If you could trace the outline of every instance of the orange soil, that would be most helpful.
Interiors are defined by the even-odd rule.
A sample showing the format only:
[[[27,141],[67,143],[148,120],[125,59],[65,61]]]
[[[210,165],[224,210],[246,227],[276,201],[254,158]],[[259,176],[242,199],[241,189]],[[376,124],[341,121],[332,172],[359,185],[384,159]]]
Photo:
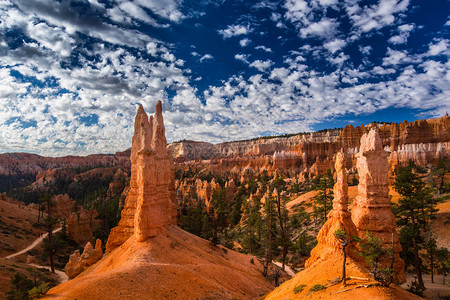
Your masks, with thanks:
[[[4,257],[9,254],[14,253],[24,248],[30,244],[44,231],[37,229],[32,226],[33,223],[37,222],[38,211],[35,210],[28,207],[19,206],[19,205],[0,200],[0,257]]]
[[[254,258],[254,265],[250,261],[252,257],[219,247],[214,247],[207,241],[186,232],[175,226],[168,226],[167,231],[167,236],[160,234],[141,243],[136,242],[133,236],[121,246],[115,249],[101,260],[74,279],[64,283],[50,290],[45,299],[140,299],[212,299],[254,299],[262,296],[274,288],[260,273],[260,264]]]
[[[422,299],[394,285],[387,287],[375,286],[355,288],[359,285],[366,285],[375,282],[372,280],[365,280],[353,279],[347,280],[347,285],[345,288],[342,283],[331,284],[342,276],[342,257],[337,257],[323,261],[319,261],[307,269],[300,272],[292,279],[284,283],[279,287],[266,296],[265,300],[294,299],[347,299],[351,300],[358,299],[400,299],[404,300],[413,299]],[[363,278],[371,278],[370,274],[365,270],[360,268],[353,260],[347,258],[347,264],[346,269],[347,277],[351,276]],[[309,290],[316,284],[321,284],[327,287],[323,290],[314,292]],[[301,292],[295,293],[294,288],[301,285],[305,285]]]

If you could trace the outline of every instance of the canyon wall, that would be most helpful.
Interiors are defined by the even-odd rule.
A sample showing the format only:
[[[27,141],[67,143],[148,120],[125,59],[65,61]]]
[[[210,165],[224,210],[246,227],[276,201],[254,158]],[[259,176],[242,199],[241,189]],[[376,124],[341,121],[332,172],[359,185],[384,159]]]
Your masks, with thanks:
[[[53,169],[64,168],[94,167],[99,166],[115,166],[117,165],[126,167],[130,165],[129,156],[129,151],[125,151],[112,154],[96,154],[85,156],[46,157],[35,154],[27,153],[4,153],[0,154],[0,175],[34,174],[39,174],[37,179],[38,179],[45,175],[45,171]]]
[[[266,170],[272,173],[276,170],[292,172],[309,172],[310,176],[321,174],[328,168],[332,169],[334,164],[333,155],[342,149],[348,156],[347,169],[356,168],[356,155],[359,151],[361,136],[377,126],[383,148],[388,152],[389,169],[390,173],[399,164],[412,159],[419,165],[436,165],[439,159],[450,156],[450,117],[447,115],[437,119],[419,120],[412,122],[405,121],[399,124],[373,124],[357,126],[348,125],[344,128],[296,135],[288,137],[260,138],[246,141],[229,142],[216,145],[190,141],[184,141],[173,143],[168,146],[177,162],[196,168],[206,167],[213,172],[222,173],[241,171],[246,168],[252,171],[259,171]]]

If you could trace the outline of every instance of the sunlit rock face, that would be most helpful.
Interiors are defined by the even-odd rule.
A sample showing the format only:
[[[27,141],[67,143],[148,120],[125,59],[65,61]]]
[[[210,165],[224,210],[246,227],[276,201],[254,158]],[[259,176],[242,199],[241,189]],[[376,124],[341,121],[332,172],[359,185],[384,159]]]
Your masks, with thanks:
[[[328,215],[328,219],[319,232],[317,237],[318,243],[316,247],[311,252],[311,256],[305,263],[306,269],[319,260],[325,260],[338,257],[342,255],[342,247],[340,243],[334,235],[334,232],[339,229],[344,230],[349,237],[358,235],[357,230],[351,219],[351,215],[348,209],[348,188],[346,171],[345,167],[346,163],[345,155],[341,152],[337,153],[335,166],[337,179],[334,188],[334,193],[333,208]],[[349,255],[357,260],[358,258],[353,250],[354,244],[350,243],[347,247],[347,252]]]
[[[70,256],[69,262],[65,265],[65,272],[69,278],[73,278],[82,273],[85,269],[94,264],[102,258],[103,254],[101,246],[101,240],[97,239],[96,244],[94,249],[91,243],[87,242],[81,255],[78,249]]]
[[[351,213],[353,221],[357,228],[359,237],[364,238],[367,231],[381,240],[386,248],[394,246],[395,257],[394,258],[394,279],[399,282],[405,282],[404,263],[399,255],[401,248],[396,229],[396,222],[395,217],[391,211],[390,202],[388,196],[389,190],[388,171],[389,167],[388,162],[388,158],[389,154],[383,149],[382,142],[376,129],[374,127],[369,133],[362,136],[360,150],[357,157],[357,166],[359,177],[358,193]]]
[[[135,117],[135,130],[132,142],[131,155],[131,174],[130,187],[118,227],[112,228],[106,247],[106,252],[110,251],[124,243],[131,235],[135,234],[137,241],[143,241],[150,237],[155,236],[159,232],[164,233],[167,225],[176,224],[177,220],[176,197],[174,175],[174,167],[171,156],[166,147],[165,131],[162,113],[162,105],[160,101],[156,104],[155,115],[148,117],[141,105]]]

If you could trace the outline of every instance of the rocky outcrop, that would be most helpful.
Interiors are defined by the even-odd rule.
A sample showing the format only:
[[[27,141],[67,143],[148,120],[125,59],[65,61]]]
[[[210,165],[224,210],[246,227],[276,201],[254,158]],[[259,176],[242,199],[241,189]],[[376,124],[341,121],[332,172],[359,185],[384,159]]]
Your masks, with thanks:
[[[36,256],[28,255],[27,254],[26,263],[29,264],[38,264],[39,262]]]
[[[82,273],[85,269],[94,264],[102,258],[103,254],[101,247],[101,240],[97,239],[94,249],[91,243],[87,242],[81,255],[80,254],[79,250],[76,250],[70,257],[68,262],[65,267],[65,272],[69,278],[73,278]]]
[[[170,154],[166,148],[166,142],[162,111],[162,105],[160,101],[156,104],[155,115],[148,118],[142,106],[140,106],[135,118],[135,130],[132,142],[131,155],[131,172],[130,189],[127,196],[119,225],[112,229],[105,249],[108,252],[121,245],[134,233],[137,241],[141,242],[160,233],[164,233],[167,225],[176,224],[177,220],[176,198],[174,174],[174,166]]]
[[[93,240],[93,232],[100,221],[96,220],[96,216],[98,215],[96,210],[87,210],[83,208],[79,208],[76,212],[72,212],[66,221],[67,231],[70,237],[75,241],[82,245]]]
[[[352,221],[350,212],[348,210],[348,186],[345,165],[346,165],[345,156],[341,151],[337,153],[335,166],[337,179],[334,188],[334,193],[333,208],[328,215],[328,219],[319,232],[317,239],[318,243],[315,248],[311,251],[311,256],[305,263],[306,269],[319,260],[326,260],[335,257],[340,257],[342,254],[342,247],[340,243],[334,235],[334,232],[339,229],[344,230],[348,237],[358,236],[358,233],[354,223]],[[347,247],[347,254],[351,256],[357,260],[358,258],[351,248],[354,246],[351,242]]]
[[[74,207],[75,201],[74,201],[66,194],[58,194],[60,195],[55,195],[52,199],[55,205],[54,213],[53,213],[55,217],[62,219],[67,219],[70,215],[74,209]]]
[[[367,231],[375,237],[380,239],[387,249],[393,244],[395,256],[394,261],[394,279],[399,282],[405,282],[404,263],[399,255],[401,248],[396,230],[396,222],[395,217],[391,211],[390,201],[388,197],[389,190],[388,175],[388,154],[383,148],[381,139],[375,127],[368,134],[364,134],[361,138],[361,146],[357,158],[357,165],[359,177],[358,193],[353,206],[351,215],[353,222],[356,226],[359,237],[364,238]]]

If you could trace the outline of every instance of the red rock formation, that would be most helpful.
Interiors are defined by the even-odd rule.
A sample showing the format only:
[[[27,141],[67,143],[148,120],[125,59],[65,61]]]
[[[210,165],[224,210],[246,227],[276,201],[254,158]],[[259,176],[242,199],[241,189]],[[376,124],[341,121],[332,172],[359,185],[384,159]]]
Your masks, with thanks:
[[[68,262],[65,267],[65,272],[71,279],[82,273],[85,269],[94,264],[102,258],[103,254],[101,247],[101,240],[97,239],[96,244],[94,249],[91,243],[87,242],[81,255],[80,254],[79,250],[76,250],[70,257]]]
[[[76,212],[71,213],[66,222],[67,230],[68,234],[72,239],[80,244],[84,244],[93,240],[93,232],[98,224],[99,221],[95,219],[97,215],[97,210],[86,210],[81,208]]]
[[[296,154],[292,152],[288,152],[283,151],[279,152],[275,152],[273,155],[273,170],[277,169],[283,171],[287,170],[298,169],[301,158]]]
[[[394,266],[394,279],[399,282],[405,282],[404,263],[399,255],[401,248],[396,230],[396,222],[395,217],[391,211],[388,195],[389,191],[388,176],[388,153],[383,150],[381,139],[376,129],[372,129],[368,134],[364,134],[361,138],[361,145],[357,161],[357,165],[359,177],[358,194],[352,209],[352,219],[358,230],[359,237],[364,238],[367,231],[374,236],[382,241],[386,248],[391,247],[392,241],[394,244],[395,259]]]
[[[347,177],[345,167],[345,156],[342,152],[338,152],[335,167],[337,176],[337,180],[334,186],[334,193],[333,208],[328,215],[328,219],[319,232],[317,237],[318,243],[315,248],[311,251],[311,256],[305,263],[306,269],[319,260],[323,261],[335,257],[340,257],[342,254],[342,247],[340,243],[333,234],[336,230],[341,229],[345,231],[348,237],[358,236],[358,233],[354,223],[352,221],[350,212],[348,210],[348,190]],[[357,260],[358,258],[352,250],[353,244],[349,244],[347,247],[347,254]]]
[[[55,195],[52,199],[55,205],[54,213],[53,213],[55,217],[62,219],[67,219],[73,211],[74,205],[75,202],[66,194],[63,195],[61,194],[57,195]]]
[[[176,199],[173,162],[166,148],[166,142],[162,111],[162,105],[160,101],[156,105],[155,116],[149,119],[142,106],[139,107],[135,120],[135,132],[133,138],[131,152],[131,172],[130,189],[127,196],[119,225],[111,230],[106,247],[107,253],[123,243],[135,232],[137,241],[143,241],[150,237],[154,236],[159,232],[165,232],[164,227],[171,224],[176,224],[177,220]]]
[[[226,196],[227,202],[230,203],[233,201],[235,196],[237,192],[237,188],[235,183],[233,179],[230,179],[232,180],[226,182],[225,186]]]

